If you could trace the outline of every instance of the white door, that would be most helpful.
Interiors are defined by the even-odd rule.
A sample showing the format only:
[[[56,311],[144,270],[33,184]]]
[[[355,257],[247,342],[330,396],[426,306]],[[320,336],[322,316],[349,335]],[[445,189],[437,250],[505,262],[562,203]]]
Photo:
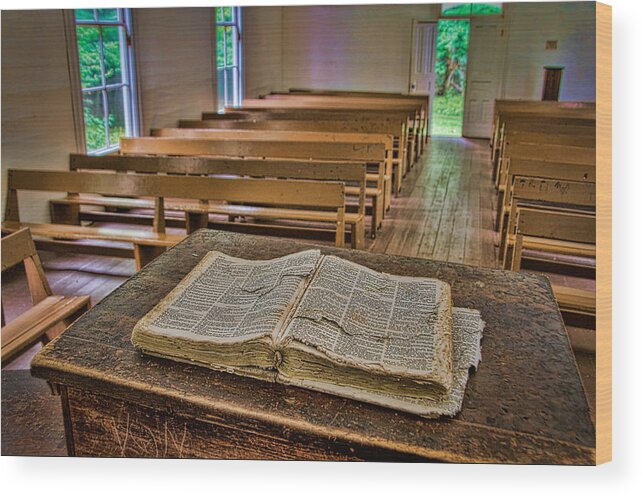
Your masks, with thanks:
[[[435,53],[437,34],[437,22],[420,22],[414,21],[413,28],[413,39],[409,85],[409,94],[428,95],[433,95],[435,87],[436,74],[435,73]]]
[[[501,85],[504,68],[507,35],[500,17],[475,18],[471,20],[464,110],[463,129],[463,136],[475,138],[490,138],[493,118],[494,100],[501,96]]]

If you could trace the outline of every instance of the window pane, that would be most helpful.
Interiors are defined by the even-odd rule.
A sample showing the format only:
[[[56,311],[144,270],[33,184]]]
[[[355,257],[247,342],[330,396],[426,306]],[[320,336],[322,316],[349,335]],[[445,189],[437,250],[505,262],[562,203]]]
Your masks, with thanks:
[[[118,9],[97,9],[98,11],[98,19],[102,21],[117,21],[118,19]]]
[[[86,145],[88,151],[94,151],[103,148],[107,146],[104,122],[104,117],[102,95],[101,91],[83,93],[84,118],[85,124]]]
[[[219,69],[217,72],[217,89],[218,109],[221,110],[225,107],[225,70]]]
[[[222,22],[223,20],[223,12],[222,8],[216,8],[216,22]]]
[[[226,106],[234,106],[236,102],[235,101],[235,90],[236,86],[235,81],[235,73],[236,73],[235,69],[228,69],[226,72],[226,82],[227,84],[226,89],[227,93],[226,98]]]
[[[77,32],[82,88],[88,88],[102,85],[100,59],[100,28],[92,26],[77,26]]]
[[[502,14],[502,3],[473,3],[472,6],[472,15],[498,15]]]
[[[224,34],[225,28],[220,26],[216,28],[216,34],[217,38],[216,42],[217,52],[217,67],[225,67],[225,41]]]
[[[121,51],[119,35],[122,28],[118,27],[102,27],[103,41],[103,50],[106,84],[113,84],[122,82],[121,65]]]
[[[94,9],[76,9],[75,11],[77,20],[95,20],[94,13]]]
[[[443,3],[441,7],[443,16],[470,16],[471,12],[471,3]]]
[[[236,39],[235,33],[236,29],[232,27],[226,27],[226,39],[225,56],[226,66],[231,66],[235,65],[234,48],[234,44],[233,44]]]
[[[231,7],[224,7],[223,10],[223,20],[226,21],[233,21],[233,8]]]
[[[110,142],[111,145],[119,144],[120,137],[125,135],[126,128],[125,111],[124,88],[117,88],[119,89],[107,90],[108,108],[108,119]]]

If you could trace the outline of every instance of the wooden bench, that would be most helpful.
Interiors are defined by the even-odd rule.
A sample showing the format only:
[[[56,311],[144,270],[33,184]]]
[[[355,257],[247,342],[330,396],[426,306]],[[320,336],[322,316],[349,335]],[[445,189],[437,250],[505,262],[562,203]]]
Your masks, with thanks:
[[[320,108],[314,109],[286,108],[263,108],[251,110],[235,108],[233,111],[229,110],[224,113],[207,111],[202,113],[201,121],[233,121],[254,122],[279,121],[341,121],[352,127],[348,129],[338,128],[330,131],[371,132],[382,132],[394,135],[394,150],[398,151],[396,159],[401,160],[404,175],[408,165],[411,161],[411,154],[409,150],[409,143],[408,116],[407,112],[382,112],[370,110],[348,110],[344,111]],[[179,121],[180,127],[194,127],[188,125],[191,121]],[[383,125],[387,129],[381,129]],[[372,129],[375,125],[377,129]],[[196,127],[204,127],[200,125]]]
[[[363,230],[358,215],[345,215],[345,196],[343,183],[268,179],[226,178],[213,178],[182,176],[104,173],[100,172],[60,172],[29,170],[9,170],[7,210],[3,230],[15,231],[25,226],[30,227],[33,234],[50,238],[107,240],[128,242],[134,245],[134,255],[139,269],[167,248],[182,240],[186,235],[165,233],[165,199],[182,199],[172,206],[185,214],[188,231],[204,227],[208,214],[215,213],[230,216],[245,216],[264,219],[283,219],[332,223],[336,246],[343,246],[345,225],[348,217],[357,237]],[[21,223],[18,214],[18,190],[83,193],[89,193],[110,196],[154,197],[154,218],[152,231],[128,228],[87,227],[68,224],[43,224]],[[77,222],[80,203],[69,198],[69,223]],[[208,201],[272,205],[276,207],[226,204],[212,204]]]
[[[345,191],[351,190],[358,198],[357,213],[345,212],[346,223],[351,229],[351,244],[353,248],[362,249],[364,244],[366,181],[366,170],[364,165],[358,163],[229,159],[183,156],[119,156],[115,155],[95,156],[72,154],[70,158],[70,169],[74,171],[101,171],[151,173],[190,175],[211,175],[262,178],[279,178],[320,181],[338,181],[346,184]],[[68,196],[64,198],[51,200],[53,214],[62,206],[63,214],[68,205],[86,205],[124,209],[146,209],[153,208],[153,201],[149,199],[116,198]],[[132,222],[132,216],[112,215],[101,216],[94,213],[81,213],[80,219],[91,219]],[[193,226],[187,226],[188,233],[207,224],[207,213],[203,213],[200,218],[196,212],[186,218]],[[165,204],[166,210],[181,210],[185,205],[185,201],[169,200]],[[238,215],[233,212],[228,215],[233,221]],[[138,215],[139,221],[143,217]]]
[[[371,121],[396,124],[399,130],[393,138],[399,149],[404,149],[404,158],[402,174],[405,175],[407,170],[413,166],[416,154],[415,150],[416,146],[415,134],[410,132],[409,110],[391,110],[326,108],[322,106],[310,107],[286,106],[278,106],[279,102],[260,100],[263,104],[259,106],[235,108],[234,112],[247,112],[249,119],[258,121],[273,120],[341,120],[356,122]],[[206,112],[202,114],[202,120],[227,120],[226,114]]]
[[[373,198],[375,202],[372,207],[372,234],[381,226],[384,210],[383,198],[385,169],[385,145],[380,143],[373,144],[335,143],[331,146],[324,142],[268,141],[247,139],[243,140],[223,140],[152,137],[143,138],[121,138],[121,153],[125,155],[162,155],[247,158],[280,160],[285,159],[316,161],[356,161],[362,163],[378,163],[378,177]],[[351,189],[352,194],[357,193]]]
[[[339,143],[353,143],[359,146],[364,143],[379,144],[384,144],[385,150],[385,162],[383,176],[383,184],[380,185],[380,161],[376,161],[377,171],[367,175],[367,179],[376,185],[367,189],[367,196],[373,197],[373,205],[383,205],[384,209],[383,218],[386,211],[390,209],[392,190],[393,152],[393,136],[385,134],[363,133],[347,133],[283,130],[265,130],[258,134],[255,130],[221,129],[166,128],[165,128],[151,130],[151,136],[198,139],[219,140],[246,140],[308,142],[320,142],[332,144]],[[355,192],[347,188],[347,193],[351,194]]]
[[[288,94],[302,94],[325,95],[356,96],[374,98],[384,98],[386,99],[393,98],[406,100],[418,103],[422,108],[423,118],[423,129],[422,127],[424,145],[428,144],[428,136],[430,113],[430,103],[429,96],[417,95],[405,95],[400,93],[386,92],[360,91],[328,90],[316,90],[301,88],[290,88]]]
[[[163,178],[155,183],[151,178],[140,176],[119,177],[97,173],[85,173],[32,170],[10,170],[8,172],[8,184],[7,207],[5,211],[5,221],[2,226],[3,231],[13,232],[28,226],[34,236],[49,238],[60,238],[64,241],[50,241],[41,245],[48,250],[59,250],[98,253],[123,257],[134,256],[138,270],[166,249],[182,240],[185,236],[165,233],[163,197],[173,193],[173,178]],[[138,229],[74,226],[70,224],[78,224],[78,212],[79,206],[69,205],[66,214],[59,213],[59,218],[64,217],[67,224],[27,223],[20,221],[18,195],[20,190],[29,191],[58,192],[69,192],[73,195],[84,193],[92,193],[106,195],[154,196],[154,222],[152,231]],[[105,240],[130,243],[134,250],[114,248],[110,249],[89,245],[70,244],[67,240]]]
[[[564,102],[554,101],[510,100],[499,100],[494,101],[494,114],[493,129],[491,141],[492,154],[493,154],[501,134],[501,129],[508,114],[518,115],[521,114],[530,117],[553,118],[578,118],[591,120],[595,121],[596,115],[596,102],[568,101]]]
[[[494,165],[495,170],[494,177],[497,182],[496,186],[500,186],[500,178],[498,172],[506,158],[506,147],[510,144],[539,144],[565,146],[572,146],[586,148],[596,148],[596,142],[595,129],[587,127],[581,127],[581,131],[569,132],[567,129],[564,133],[559,127],[551,124],[547,130],[538,129],[518,130],[511,128],[503,134],[502,140],[499,146],[497,161]]]
[[[416,104],[366,100],[360,101],[350,101],[344,98],[337,99],[311,100],[312,97],[300,97],[294,96],[283,99],[245,99],[239,109],[253,111],[275,111],[279,112],[296,110],[303,111],[322,111],[349,114],[353,112],[369,113],[381,116],[389,116],[402,117],[406,124],[406,139],[409,147],[408,162],[410,168],[420,156],[420,128],[421,112]],[[235,108],[229,108],[225,110],[235,111]]]
[[[541,252],[556,253],[595,258],[595,206],[596,202],[595,183],[566,181],[539,178],[516,176],[514,180],[513,193],[507,231],[502,249],[503,265],[506,269],[519,270],[523,249],[529,249]],[[522,211],[528,211],[523,216]]]
[[[406,147],[399,147],[399,141],[396,137],[401,133],[399,123],[389,121],[367,120],[362,121],[318,119],[310,120],[304,119],[264,120],[227,118],[227,119],[191,120],[179,120],[179,128],[262,131],[291,131],[325,133],[347,133],[387,135],[391,137],[391,148],[390,157],[391,167],[389,175],[392,176],[393,192],[396,196],[401,189],[405,161]],[[385,199],[386,210],[390,208],[390,196],[386,195],[389,200]]]
[[[315,103],[348,103],[352,104],[377,107],[383,105],[410,107],[414,106],[416,112],[412,124],[416,137],[418,155],[423,153],[428,131],[428,121],[429,97],[406,96],[391,94],[358,94],[354,92],[309,92],[305,93],[289,92],[274,92],[261,98],[268,100],[285,100]]]
[[[558,145],[552,145],[545,143],[508,143],[505,150],[501,170],[499,174],[499,181],[496,218],[496,230],[502,234],[505,220],[511,200],[512,178],[518,173],[513,163],[520,161],[521,165],[532,166],[538,163],[543,171],[548,171],[542,173],[534,171],[533,176],[556,179],[557,175],[554,164],[566,164],[562,168],[560,179],[577,179],[568,177],[569,173],[577,176],[582,174],[588,178],[595,177],[596,149],[591,147],[581,147]],[[523,176],[532,176],[529,172],[523,171]]]
[[[576,146],[581,146],[593,137],[594,144],[596,132],[595,121],[585,120],[555,119],[551,118],[540,120],[528,118],[521,114],[518,119],[512,119],[505,122],[499,137],[497,147],[492,158],[493,170],[493,178],[498,186],[498,172],[501,167],[507,141],[530,143],[544,143],[566,145],[575,145],[569,137],[579,137]],[[524,139],[520,136],[514,135],[523,135]]]
[[[541,251],[571,253],[595,258],[596,243],[595,236],[596,219],[595,215],[587,214],[544,210],[519,207],[516,212],[515,233],[511,235],[513,248],[512,255],[505,268],[516,271],[520,270],[523,248],[528,247]],[[594,292],[556,285],[553,289],[561,311],[570,313],[594,316],[596,303]]]
[[[39,341],[45,344],[73,322],[91,307],[90,296],[67,296],[53,295],[46,277],[29,229],[23,228],[1,239],[2,259],[2,272],[23,262],[33,307],[28,310],[5,325],[4,308],[2,312],[2,336],[1,359],[2,367]]]

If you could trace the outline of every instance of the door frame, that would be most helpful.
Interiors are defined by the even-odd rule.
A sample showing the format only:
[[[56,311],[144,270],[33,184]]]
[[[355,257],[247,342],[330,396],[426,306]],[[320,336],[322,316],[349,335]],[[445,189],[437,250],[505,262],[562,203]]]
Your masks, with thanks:
[[[435,65],[436,61],[435,59],[437,44],[438,23],[439,19],[425,20],[413,18],[412,22],[410,43],[411,49],[409,60],[409,67],[407,89],[407,93],[410,95],[419,95],[411,92],[412,78],[414,73],[413,69],[414,59],[415,59],[414,52],[415,47],[414,45],[416,30],[419,24],[435,24],[436,34],[436,46],[434,46],[433,63],[433,68],[435,72]],[[431,121],[435,89],[435,85],[433,85],[433,91],[427,95],[431,98],[429,98],[429,107],[427,111],[429,116],[429,128],[426,135],[430,136]],[[420,93],[419,96],[423,96]]]
[[[472,72],[470,71],[471,65],[475,66],[475,60],[472,64],[472,60],[470,50],[474,21],[479,22],[487,21],[488,23],[497,22],[504,38],[502,50],[499,51],[500,57],[499,59],[501,67],[498,73],[499,83],[496,88],[495,99],[499,99],[504,98],[506,79],[505,74],[506,68],[507,52],[509,45],[509,41],[507,23],[503,9],[502,15],[476,16],[470,18],[469,45],[467,53],[467,71],[464,100],[463,117],[463,138],[486,139],[486,137],[480,137],[469,134],[464,135],[465,127],[464,126],[467,108],[466,93],[470,87],[470,79]]]

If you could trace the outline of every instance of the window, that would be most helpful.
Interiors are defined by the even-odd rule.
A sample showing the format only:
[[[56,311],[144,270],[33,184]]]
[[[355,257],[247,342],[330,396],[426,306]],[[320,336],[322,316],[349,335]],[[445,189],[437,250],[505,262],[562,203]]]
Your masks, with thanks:
[[[444,17],[467,17],[485,15],[502,15],[502,3],[443,3],[441,6],[441,15]]]
[[[76,9],[75,15],[82,97],[85,137],[87,153],[100,154],[118,149],[120,136],[132,136],[137,134],[135,97],[130,30],[131,23],[129,9]]]
[[[218,99],[218,106],[220,111],[227,106],[239,106],[242,98],[241,67],[242,52],[241,47],[241,7],[223,7],[216,9],[216,43]]]

